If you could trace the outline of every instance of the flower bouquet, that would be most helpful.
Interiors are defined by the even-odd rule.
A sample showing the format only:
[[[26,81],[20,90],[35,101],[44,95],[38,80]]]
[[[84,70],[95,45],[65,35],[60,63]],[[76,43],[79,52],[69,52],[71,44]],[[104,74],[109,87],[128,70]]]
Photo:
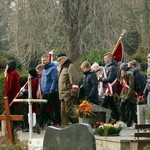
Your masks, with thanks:
[[[92,106],[87,100],[83,100],[82,102],[76,110],[76,113],[78,117],[83,118],[90,118],[92,115]]]
[[[95,133],[102,136],[103,136],[118,135],[119,135],[119,134],[122,129],[122,123],[121,122],[117,122],[117,123],[113,125],[113,124],[106,123],[102,125],[98,126],[100,127],[95,128]]]

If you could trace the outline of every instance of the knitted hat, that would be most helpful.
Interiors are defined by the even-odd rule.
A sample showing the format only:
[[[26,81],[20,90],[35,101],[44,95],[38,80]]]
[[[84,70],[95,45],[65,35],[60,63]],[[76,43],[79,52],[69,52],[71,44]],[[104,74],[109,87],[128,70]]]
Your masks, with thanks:
[[[150,58],[150,52],[147,56],[147,58]]]
[[[129,68],[127,63],[122,63],[120,66],[120,70],[122,70],[127,71]]]
[[[91,67],[91,70],[94,71],[98,71],[100,68],[99,64],[96,62],[95,61]]]
[[[64,53],[59,53],[57,56],[57,58],[64,56],[66,56],[66,54]]]
[[[38,77],[37,76],[37,73],[35,69],[31,69],[27,72],[34,78]]]

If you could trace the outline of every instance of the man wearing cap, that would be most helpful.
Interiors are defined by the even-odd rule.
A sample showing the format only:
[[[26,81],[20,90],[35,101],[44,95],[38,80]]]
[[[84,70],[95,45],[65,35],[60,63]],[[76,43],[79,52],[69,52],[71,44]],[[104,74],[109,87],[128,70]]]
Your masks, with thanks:
[[[148,67],[147,72],[147,87],[148,93],[147,100],[147,104],[150,105],[150,52],[147,56]]]
[[[79,78],[78,72],[76,68],[73,64],[70,59],[68,59],[65,53],[62,53],[58,54],[57,60],[60,65],[59,78],[58,84],[59,94],[59,98],[61,102],[61,126],[64,127],[65,127],[69,125],[69,119],[72,115],[72,107],[74,102],[78,96],[78,92]]]

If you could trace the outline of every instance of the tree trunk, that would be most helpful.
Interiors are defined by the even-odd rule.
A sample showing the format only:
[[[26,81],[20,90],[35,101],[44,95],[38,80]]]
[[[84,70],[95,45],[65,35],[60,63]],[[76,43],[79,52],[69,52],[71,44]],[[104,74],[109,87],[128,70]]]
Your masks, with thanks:
[[[62,0],[62,5],[64,21],[65,28],[67,37],[65,38],[67,39],[66,46],[68,54],[70,58],[70,59],[74,61],[80,57],[80,49],[79,45],[80,37],[83,31],[87,24],[87,19],[89,12],[89,0],[69,0]]]
[[[143,27],[144,31],[144,35],[145,35],[143,43],[145,47],[145,48],[149,49],[150,47],[149,48],[150,38],[150,9],[148,5],[148,0],[144,0],[143,3],[144,8],[143,15],[143,23],[144,29]]]

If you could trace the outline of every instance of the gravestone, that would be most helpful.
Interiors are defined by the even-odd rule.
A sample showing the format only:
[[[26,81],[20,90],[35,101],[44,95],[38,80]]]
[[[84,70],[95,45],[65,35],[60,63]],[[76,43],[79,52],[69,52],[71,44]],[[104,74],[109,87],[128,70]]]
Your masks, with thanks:
[[[144,105],[146,104],[142,105],[137,105],[137,120],[138,124],[145,124],[145,120],[146,112],[150,110],[150,105]]]
[[[93,131],[90,125],[86,124],[80,124],[76,123],[78,124],[74,124],[65,128],[58,128],[50,126],[47,129],[44,138],[43,146],[43,150],[96,150],[96,146],[95,139],[93,132]]]
[[[99,117],[100,120],[97,120],[95,121],[106,122],[108,123],[110,118],[111,111],[110,110],[95,104],[91,103],[90,103],[92,106],[92,111],[94,112],[95,116],[94,120],[95,119]]]

